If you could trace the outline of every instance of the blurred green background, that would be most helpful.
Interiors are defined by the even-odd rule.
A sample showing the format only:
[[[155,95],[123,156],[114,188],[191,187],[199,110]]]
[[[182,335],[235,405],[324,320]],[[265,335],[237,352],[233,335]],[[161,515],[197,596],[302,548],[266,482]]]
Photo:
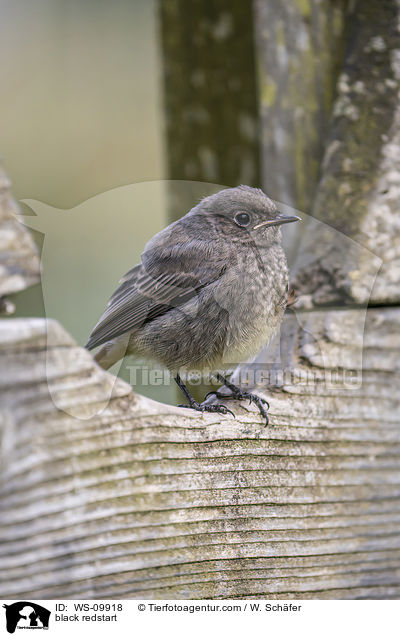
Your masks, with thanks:
[[[100,0],[27,0],[9,1],[1,0],[0,42],[2,98],[0,102],[1,139],[0,146],[7,172],[12,179],[14,198],[38,200],[58,209],[77,209],[74,222],[63,222],[53,209],[53,216],[60,229],[46,237],[43,255],[43,282],[45,305],[40,284],[16,296],[17,316],[46,316],[59,319],[78,341],[83,344],[122,274],[137,262],[146,241],[168,223],[162,186],[140,188],[137,192],[118,189],[122,185],[164,178],[160,56],[156,3],[152,0],[119,0],[112,3]],[[175,389],[141,388],[144,392],[158,399],[173,401]],[[43,234],[35,231],[36,242],[42,248]],[[109,225],[116,227],[111,237]],[[47,221],[41,229],[50,230]],[[120,372],[128,380],[126,369]],[[99,194],[116,188],[113,193]],[[33,206],[37,214],[39,203]],[[22,206],[24,213],[32,213]]]
[[[125,184],[164,177],[162,153],[162,116],[159,47],[156,6],[153,0],[118,0],[112,3],[101,0],[13,0],[1,0],[0,46],[2,98],[0,102],[1,150],[14,185],[14,193],[17,199],[28,197],[44,201],[57,207],[69,208],[100,192]]]

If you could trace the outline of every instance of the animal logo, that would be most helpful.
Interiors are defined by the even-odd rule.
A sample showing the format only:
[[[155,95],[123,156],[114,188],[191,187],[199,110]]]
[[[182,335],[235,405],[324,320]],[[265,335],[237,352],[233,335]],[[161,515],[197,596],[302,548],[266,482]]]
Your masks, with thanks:
[[[6,611],[6,628],[9,634],[13,634],[17,628],[21,628],[25,629],[29,628],[34,629],[48,629],[51,612],[42,606],[30,601],[19,601],[9,605],[5,604],[3,606]]]

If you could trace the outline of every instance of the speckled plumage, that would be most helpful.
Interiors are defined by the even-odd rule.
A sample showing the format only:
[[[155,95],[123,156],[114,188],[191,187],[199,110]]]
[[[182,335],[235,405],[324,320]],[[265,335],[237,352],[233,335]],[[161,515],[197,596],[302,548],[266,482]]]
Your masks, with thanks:
[[[155,235],[145,247],[141,263],[124,276],[117,291],[112,296],[105,312],[93,330],[87,345],[89,349],[105,344],[95,357],[105,369],[125,355],[134,354],[158,361],[170,369],[214,367],[222,362],[239,362],[258,352],[274,333],[283,317],[288,289],[288,272],[285,254],[281,246],[281,233],[279,225],[297,217],[281,217],[273,202],[260,190],[244,186],[225,190],[204,199],[185,216]],[[251,221],[246,227],[238,226],[237,213],[246,213]]]

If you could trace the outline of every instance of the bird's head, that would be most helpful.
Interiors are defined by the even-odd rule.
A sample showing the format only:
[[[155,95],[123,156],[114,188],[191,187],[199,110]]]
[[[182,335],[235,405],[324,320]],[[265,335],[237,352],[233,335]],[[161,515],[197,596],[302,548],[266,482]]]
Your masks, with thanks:
[[[222,190],[217,193],[205,198],[189,213],[207,217],[210,227],[210,236],[223,233],[234,242],[251,240],[263,244],[271,244],[280,240],[280,225],[301,220],[299,216],[282,214],[274,203],[262,190],[243,185],[236,187]]]

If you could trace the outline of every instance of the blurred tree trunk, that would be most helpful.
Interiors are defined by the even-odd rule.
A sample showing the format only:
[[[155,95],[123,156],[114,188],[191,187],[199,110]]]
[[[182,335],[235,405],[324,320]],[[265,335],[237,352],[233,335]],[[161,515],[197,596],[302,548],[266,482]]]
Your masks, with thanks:
[[[169,180],[184,179],[190,181],[202,181],[231,186],[245,183],[257,186],[260,181],[258,108],[256,89],[256,69],[254,53],[254,36],[252,4],[241,0],[220,0],[214,2],[175,0],[163,0],[159,2],[164,72],[166,127],[166,142]],[[172,221],[181,216],[194,204],[189,195],[187,201],[175,201],[172,188],[170,207]]]
[[[284,2],[277,0],[255,0],[254,3],[261,118],[262,124],[262,162],[263,184],[266,192],[274,199],[309,212],[320,172],[320,162],[329,128],[337,76],[342,63],[346,26],[349,18],[347,12],[348,0],[307,0]]]

